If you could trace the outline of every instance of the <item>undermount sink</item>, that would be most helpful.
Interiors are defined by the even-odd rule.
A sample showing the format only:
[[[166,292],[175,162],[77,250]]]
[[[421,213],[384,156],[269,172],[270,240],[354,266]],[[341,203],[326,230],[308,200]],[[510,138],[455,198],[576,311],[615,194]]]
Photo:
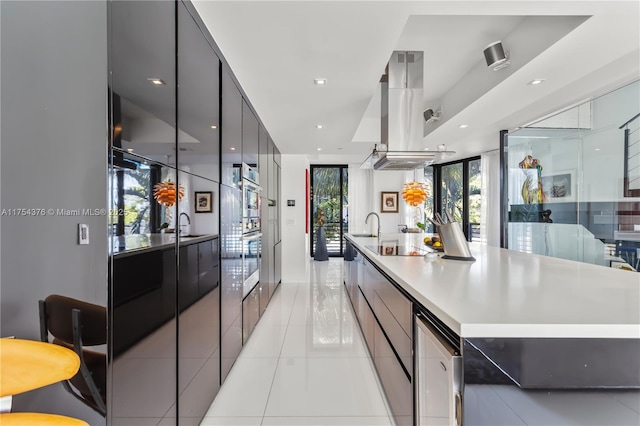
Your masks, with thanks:
[[[373,238],[378,237],[374,234],[370,233],[363,233],[361,234],[350,234],[351,236],[356,237],[366,237]]]

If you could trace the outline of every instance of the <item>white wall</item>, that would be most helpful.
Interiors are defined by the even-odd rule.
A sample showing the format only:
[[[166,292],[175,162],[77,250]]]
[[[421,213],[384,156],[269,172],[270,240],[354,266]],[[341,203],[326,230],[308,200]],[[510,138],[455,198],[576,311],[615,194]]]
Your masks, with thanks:
[[[299,281],[305,279],[307,272],[308,260],[310,256],[309,241],[309,235],[305,233],[305,171],[310,168],[310,164],[341,164],[358,166],[363,159],[357,156],[308,155],[291,155],[283,154],[282,158],[281,177],[282,215],[282,250],[283,282]],[[405,180],[405,172],[397,171],[372,171],[372,185],[355,189],[368,192],[369,197],[360,197],[350,196],[349,201],[360,199],[371,200],[371,211],[376,211],[380,215],[382,233],[394,233],[398,231],[398,224],[407,223],[403,218],[404,206],[400,193]],[[380,195],[381,191],[399,191],[400,213],[380,213]],[[375,218],[370,218],[368,228],[364,224],[366,213],[362,213],[362,217],[349,217],[350,224],[354,232],[376,232],[377,226]],[[295,207],[286,207],[289,199],[295,200]],[[358,208],[358,212],[369,212],[370,207]],[[350,187],[352,193],[354,188]]]
[[[1,34],[1,143],[0,154],[1,208],[6,209],[107,209],[107,10],[105,2],[4,2],[0,4]],[[103,305],[107,304],[107,216],[65,216],[48,214],[44,216],[2,216],[0,220],[1,234],[1,335],[39,340],[38,300],[56,293]],[[93,425],[105,424],[105,420],[65,391],[60,384],[50,386],[16,396],[14,402],[14,410],[58,413],[81,418]],[[77,245],[77,223],[89,224],[90,244]]]
[[[282,252],[282,282],[289,282],[301,281],[306,278],[309,254],[309,234],[305,234],[305,202],[306,198],[305,173],[309,166],[306,155],[292,155],[282,154],[281,159],[281,230]],[[287,200],[295,200],[295,207],[287,207]]]

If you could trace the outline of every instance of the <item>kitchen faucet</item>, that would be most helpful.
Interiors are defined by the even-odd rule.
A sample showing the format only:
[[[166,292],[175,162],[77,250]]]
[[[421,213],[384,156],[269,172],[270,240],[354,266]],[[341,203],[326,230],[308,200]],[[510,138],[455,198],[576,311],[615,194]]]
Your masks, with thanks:
[[[376,235],[379,239],[380,235],[380,218],[378,214],[374,212],[370,212],[366,217],[365,222],[366,225],[370,216],[373,215],[377,218],[377,225],[378,223],[377,231],[377,235]]]
[[[181,212],[179,215],[178,223],[179,227],[185,226],[187,225],[181,225],[180,222],[182,216],[184,215],[187,219],[188,224],[190,225],[191,221],[190,222],[190,218],[188,214],[184,212]]]

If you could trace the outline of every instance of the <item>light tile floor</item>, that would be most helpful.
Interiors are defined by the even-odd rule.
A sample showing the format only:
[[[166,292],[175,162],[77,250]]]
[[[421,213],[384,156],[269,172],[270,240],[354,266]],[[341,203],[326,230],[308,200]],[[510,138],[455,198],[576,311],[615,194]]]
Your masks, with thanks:
[[[381,425],[392,425],[386,404],[342,283],[342,258],[323,262],[311,261],[308,280],[302,283],[283,283],[276,292],[201,424],[211,426],[342,425],[346,426]]]

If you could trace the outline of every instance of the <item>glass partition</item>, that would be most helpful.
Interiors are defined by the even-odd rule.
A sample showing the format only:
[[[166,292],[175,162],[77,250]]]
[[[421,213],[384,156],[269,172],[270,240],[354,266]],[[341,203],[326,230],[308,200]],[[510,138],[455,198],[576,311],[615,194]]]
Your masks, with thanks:
[[[639,142],[633,143],[633,131],[640,109],[640,82],[636,81],[615,91],[510,133],[507,139],[506,153],[504,202],[507,206],[508,220],[506,244],[510,249],[637,271],[640,261],[640,197],[628,197],[629,176],[635,174],[634,161],[640,166]]]

